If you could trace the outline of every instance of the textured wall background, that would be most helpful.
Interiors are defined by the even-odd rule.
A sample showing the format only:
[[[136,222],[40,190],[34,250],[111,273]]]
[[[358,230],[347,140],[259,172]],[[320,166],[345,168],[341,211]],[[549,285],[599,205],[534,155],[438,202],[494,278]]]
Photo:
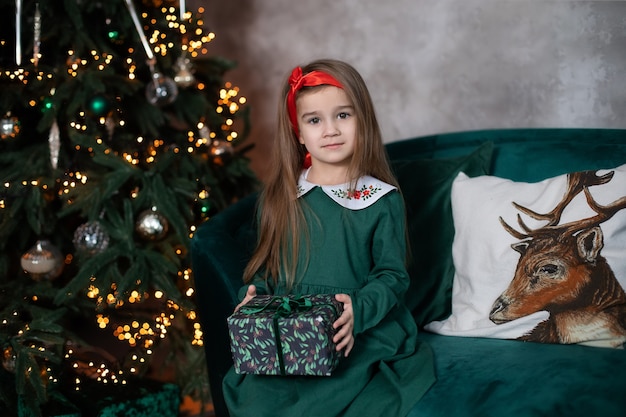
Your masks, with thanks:
[[[289,0],[252,0],[222,1],[196,0],[187,3],[192,7],[204,5],[206,26],[216,33],[212,52],[238,62],[238,68],[227,75],[249,100],[252,111],[252,138],[257,147],[250,153],[253,169],[263,178],[269,143],[274,130],[275,112],[281,82],[293,66],[321,57],[340,58],[352,63],[361,73],[369,85],[386,141],[443,132],[496,128],[531,127],[603,127],[626,128],[626,1],[454,0],[317,0],[305,2]]]

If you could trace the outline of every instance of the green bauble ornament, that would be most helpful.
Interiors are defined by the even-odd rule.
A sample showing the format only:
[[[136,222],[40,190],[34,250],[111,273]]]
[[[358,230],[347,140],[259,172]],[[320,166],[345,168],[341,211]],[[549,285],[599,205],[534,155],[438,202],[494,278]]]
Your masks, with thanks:
[[[124,36],[117,30],[111,29],[107,32],[107,36],[110,41],[114,44],[121,45],[124,41]]]
[[[53,102],[51,97],[46,97],[42,100],[41,105],[41,111],[45,113],[46,112],[52,109],[54,106]]]
[[[105,95],[98,94],[91,99],[88,104],[89,112],[93,115],[97,117],[101,117],[106,116],[110,112],[111,108],[111,104],[107,97],[103,96]]]
[[[106,28],[106,35],[110,42],[116,45],[121,45],[124,43],[125,39],[124,33],[120,27],[117,19],[105,18]]]

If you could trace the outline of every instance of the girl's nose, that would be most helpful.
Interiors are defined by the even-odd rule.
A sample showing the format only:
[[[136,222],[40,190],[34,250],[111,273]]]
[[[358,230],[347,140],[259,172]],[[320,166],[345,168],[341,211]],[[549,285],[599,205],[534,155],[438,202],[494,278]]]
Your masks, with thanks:
[[[337,136],[340,132],[338,127],[335,121],[334,120],[325,124],[324,129],[324,136]]]

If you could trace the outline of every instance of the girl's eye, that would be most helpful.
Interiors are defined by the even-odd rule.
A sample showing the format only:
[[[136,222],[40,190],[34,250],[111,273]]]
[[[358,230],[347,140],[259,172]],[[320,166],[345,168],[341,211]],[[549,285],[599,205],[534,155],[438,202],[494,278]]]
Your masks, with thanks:
[[[340,112],[337,117],[340,119],[345,119],[349,117],[351,115],[347,112]]]
[[[312,117],[314,118],[310,118],[308,121],[309,124],[315,124],[319,123],[320,119],[317,117]]]

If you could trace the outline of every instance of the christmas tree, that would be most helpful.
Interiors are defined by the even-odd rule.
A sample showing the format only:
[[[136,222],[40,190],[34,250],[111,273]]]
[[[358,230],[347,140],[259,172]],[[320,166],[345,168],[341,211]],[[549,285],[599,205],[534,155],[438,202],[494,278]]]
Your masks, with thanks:
[[[0,416],[46,416],[54,404],[75,404],[76,395],[90,383],[123,386],[132,381],[159,378],[176,382],[183,394],[206,400],[203,335],[196,317],[188,245],[197,225],[257,187],[245,156],[248,121],[244,97],[223,76],[235,64],[211,55],[207,45],[215,36],[204,28],[201,11],[186,11],[184,1],[150,0],[66,0],[62,1],[0,0],[0,341],[3,357],[0,373]],[[160,368],[170,370],[164,376],[157,373]]]

